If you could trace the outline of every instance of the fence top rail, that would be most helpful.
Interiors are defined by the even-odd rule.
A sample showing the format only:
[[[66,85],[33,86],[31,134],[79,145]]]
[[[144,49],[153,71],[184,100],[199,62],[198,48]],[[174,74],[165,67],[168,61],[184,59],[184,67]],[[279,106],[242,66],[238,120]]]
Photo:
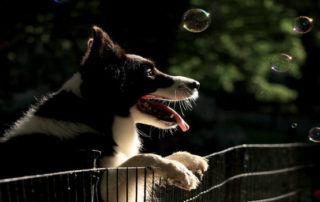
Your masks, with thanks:
[[[100,168],[84,169],[67,171],[57,172],[45,174],[31,175],[19,177],[9,178],[4,179],[0,179],[0,184],[2,183],[6,183],[16,181],[33,179],[40,178],[57,176],[64,175],[69,175],[81,173],[94,172],[102,172],[112,170],[118,170],[116,169],[123,170],[127,170],[125,169],[134,170],[143,170],[147,168],[145,167],[110,167],[108,168]]]
[[[84,169],[68,171],[57,172],[45,174],[33,175],[26,176],[20,177],[8,178],[4,179],[0,179],[0,184],[2,183],[6,183],[16,181],[33,179],[40,178],[57,176],[62,175],[74,174],[90,172],[103,172],[107,170],[126,169],[140,169],[138,170],[146,169],[146,167],[111,167],[109,168],[100,168]],[[218,155],[219,155],[236,150],[243,148],[278,148],[307,147],[311,147],[316,146],[316,144],[298,143],[291,143],[287,144],[245,144],[232,147],[226,149],[221,151],[210,154],[204,157],[209,158]]]
[[[226,149],[221,151],[210,154],[204,157],[208,158],[211,157],[223,154],[231,151],[236,150],[243,148],[284,148],[301,147],[312,147],[317,146],[317,144],[307,143],[288,143],[284,144],[245,144],[239,145],[232,147]]]

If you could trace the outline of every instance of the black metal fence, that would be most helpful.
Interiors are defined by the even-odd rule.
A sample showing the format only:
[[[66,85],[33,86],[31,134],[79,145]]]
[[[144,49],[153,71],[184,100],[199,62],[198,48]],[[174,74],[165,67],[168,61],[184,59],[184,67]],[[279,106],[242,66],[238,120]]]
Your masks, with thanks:
[[[208,155],[210,168],[203,177],[201,185],[195,190],[189,192],[167,185],[163,179],[155,177],[154,173],[146,168],[99,168],[56,173],[0,180],[0,202],[101,202],[100,192],[104,192],[103,198],[107,201],[149,201],[172,202],[202,201],[207,202],[215,201],[220,202],[228,201],[232,202],[243,201],[258,202],[281,201],[313,201],[312,192],[319,188],[320,176],[319,155],[320,149],[319,145],[303,144],[279,144],[275,145],[243,145],[230,148],[226,150]],[[103,191],[99,188],[102,181],[106,185]]]

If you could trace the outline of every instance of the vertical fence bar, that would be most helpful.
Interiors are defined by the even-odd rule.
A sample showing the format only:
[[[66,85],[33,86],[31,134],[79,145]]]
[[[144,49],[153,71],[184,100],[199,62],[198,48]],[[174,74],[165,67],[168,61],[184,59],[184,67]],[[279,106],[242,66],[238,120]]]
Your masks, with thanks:
[[[46,179],[46,188],[47,202],[50,202],[51,201],[51,197],[52,197],[50,193],[50,189],[49,185],[50,179],[48,176],[44,179]]]
[[[138,168],[136,168],[136,202],[138,201]]]
[[[42,185],[42,181],[43,181],[41,177],[39,178],[35,178],[36,184],[35,182],[34,187],[36,192],[35,197],[36,199],[34,200],[39,201],[43,201],[44,199],[44,194],[45,196],[44,190]]]
[[[8,198],[7,196],[8,202],[10,202],[12,201],[11,197],[10,184],[11,183],[7,183],[6,185],[7,191]]]
[[[147,170],[145,166],[144,171],[144,202],[146,202],[146,185],[147,187],[146,182],[147,178],[146,180],[147,176]]]
[[[15,198],[17,202],[20,202],[20,195],[18,187],[19,185],[17,181],[14,182],[15,191],[15,195],[16,197]]]
[[[35,193],[33,179],[30,179],[30,186],[31,194],[30,192],[31,197],[31,201],[33,202],[37,202],[35,200]]]
[[[71,193],[72,190],[70,182],[70,174],[67,174],[67,189],[68,201],[71,202],[72,202]]]
[[[107,167],[106,172],[106,201],[109,202],[109,195],[108,191],[110,190],[108,190],[109,184],[108,182],[109,178],[108,180],[109,176],[108,177],[109,173],[109,169]]]
[[[77,187],[78,183],[78,180],[77,173],[73,173],[73,180],[74,194],[74,198],[75,202],[78,202],[78,185]]]
[[[91,185],[90,189],[91,193],[91,197],[90,202],[94,202],[95,187],[95,185],[93,181],[94,175],[93,176],[93,171],[90,171],[90,185]]]
[[[116,201],[119,202],[119,187],[118,182],[119,184],[119,178],[118,180],[119,176],[119,168],[116,168]]]
[[[25,180],[22,180],[22,189],[23,201],[27,201],[27,198],[25,186]]]
[[[154,171],[152,168],[152,183],[151,196],[153,202],[154,200],[154,182],[155,184],[154,179]]]
[[[162,189],[161,185],[162,181],[161,183],[161,177],[159,177],[159,202],[161,202],[161,187]]]
[[[59,183],[60,187],[59,185],[60,191],[59,189],[61,199],[59,199],[63,202],[65,201],[65,187],[63,186],[64,184],[63,183],[64,179],[63,181],[63,175],[59,175]]]
[[[55,176],[52,177],[53,187],[53,192],[54,196],[52,197],[54,197],[54,201],[55,201],[59,200],[57,198],[57,194],[56,183]]]
[[[126,171],[126,202],[128,202],[128,197],[129,199],[128,195],[129,189],[129,175],[128,177],[129,173],[129,170],[127,166]]]
[[[87,173],[83,172],[82,175],[82,190],[83,194],[82,192],[83,200],[86,201],[87,199],[86,186],[85,188],[86,184],[85,179],[86,176],[84,175]]]
[[[94,181],[95,180],[94,192],[95,198],[94,202],[98,202],[100,197],[99,196],[99,192],[100,194],[99,189],[99,184],[101,177],[101,172],[102,171],[98,170],[93,173],[95,173],[94,177],[95,177]]]
[[[0,201],[5,201],[3,199],[2,186],[1,185],[3,184],[0,184]]]
[[[169,187],[172,189],[169,189],[170,192],[172,196],[177,196],[176,191],[177,190],[172,187]],[[170,201],[172,202],[173,201],[173,197],[170,197]]]

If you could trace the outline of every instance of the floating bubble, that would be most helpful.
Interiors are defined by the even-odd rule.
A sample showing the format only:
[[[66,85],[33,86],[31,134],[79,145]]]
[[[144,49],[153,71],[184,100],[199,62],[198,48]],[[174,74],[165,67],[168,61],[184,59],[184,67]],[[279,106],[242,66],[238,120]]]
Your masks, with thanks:
[[[294,31],[298,33],[303,34],[307,33],[312,30],[312,25],[313,19],[305,16],[301,16],[296,18],[295,19],[293,23],[293,31]]]
[[[291,126],[291,128],[294,128],[292,129],[297,128],[298,124],[296,123],[292,123]]]
[[[187,30],[188,31],[195,33],[201,32],[207,29],[211,21],[210,17],[210,13],[207,12],[201,9],[190,9],[184,13],[183,20],[183,28]]]
[[[293,57],[283,53],[281,53],[273,56],[271,62],[271,68],[273,71],[281,73],[286,72],[290,70],[293,64]]]
[[[315,127],[311,129],[310,128],[309,135],[309,140],[315,142],[320,142],[320,127]]]
[[[54,0],[54,2],[62,4],[64,3],[68,3],[70,1],[68,0]]]

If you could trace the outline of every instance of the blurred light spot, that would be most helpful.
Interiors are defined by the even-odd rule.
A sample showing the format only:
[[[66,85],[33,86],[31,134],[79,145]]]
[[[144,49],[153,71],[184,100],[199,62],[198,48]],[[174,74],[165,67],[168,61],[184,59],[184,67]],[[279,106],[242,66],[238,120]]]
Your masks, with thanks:
[[[291,128],[294,128],[292,129],[297,128],[298,124],[296,123],[292,123],[291,126]]]

